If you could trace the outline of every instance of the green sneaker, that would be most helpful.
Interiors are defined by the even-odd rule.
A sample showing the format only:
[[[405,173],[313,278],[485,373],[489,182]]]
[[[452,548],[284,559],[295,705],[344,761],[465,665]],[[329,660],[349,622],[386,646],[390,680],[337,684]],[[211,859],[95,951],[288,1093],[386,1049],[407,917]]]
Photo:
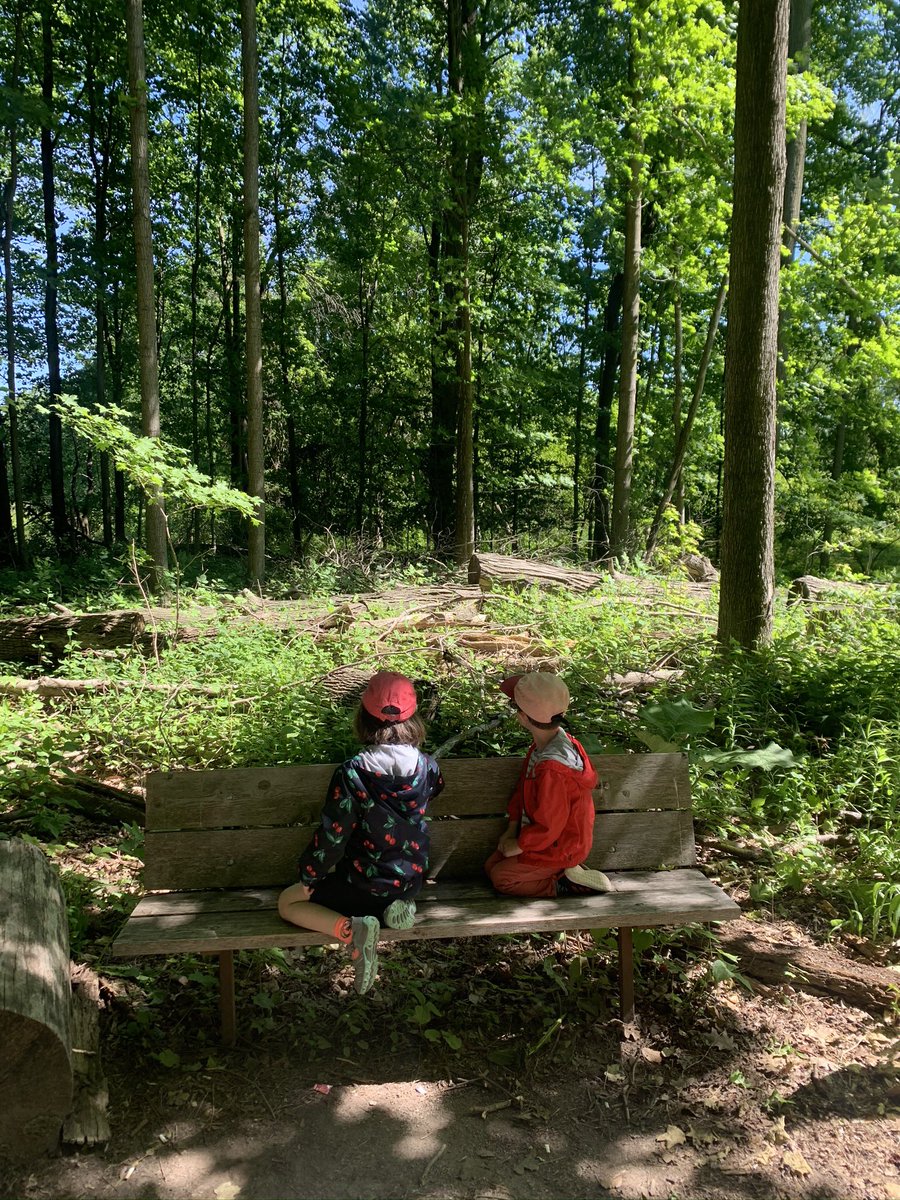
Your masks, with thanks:
[[[354,967],[354,989],[359,994],[365,994],[374,983],[378,969],[377,944],[380,927],[378,919],[373,916],[352,917],[352,938],[349,944],[350,957]]]
[[[414,925],[416,910],[416,902],[401,899],[397,899],[389,904],[385,910],[383,916],[384,924],[389,928],[399,930],[409,929]]]

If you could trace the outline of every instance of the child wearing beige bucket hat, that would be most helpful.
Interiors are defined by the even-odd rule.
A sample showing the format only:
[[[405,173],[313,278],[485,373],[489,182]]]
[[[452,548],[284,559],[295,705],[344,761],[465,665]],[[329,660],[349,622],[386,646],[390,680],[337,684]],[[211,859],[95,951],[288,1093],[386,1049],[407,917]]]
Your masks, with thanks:
[[[571,698],[566,684],[559,676],[542,671],[508,677],[500,686],[516,710],[517,719],[533,738],[507,809],[509,824],[484,867],[495,889],[504,895],[551,897],[612,891],[611,883],[602,872],[582,866],[592,847],[594,816],[593,790],[597,784],[597,775],[583,746],[561,727]]]

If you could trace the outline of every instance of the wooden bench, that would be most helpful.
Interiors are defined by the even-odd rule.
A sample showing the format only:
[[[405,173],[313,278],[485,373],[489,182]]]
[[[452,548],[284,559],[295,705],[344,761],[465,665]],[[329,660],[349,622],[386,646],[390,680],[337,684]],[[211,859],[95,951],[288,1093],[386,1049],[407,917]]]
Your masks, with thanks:
[[[600,782],[595,794],[597,815],[591,864],[611,874],[614,893],[558,899],[499,898],[490,887],[481,869],[506,825],[505,807],[521,766],[521,758],[445,760],[442,765],[447,788],[429,807],[431,850],[430,882],[422,890],[415,927],[403,931],[383,930],[384,940],[410,940],[603,928],[618,929],[620,1013],[629,1022],[634,1014],[632,930],[641,927],[730,920],[740,915],[738,906],[696,868],[687,763],[680,754],[594,756]],[[210,953],[219,955],[221,1034],[229,1045],[235,1037],[234,951],[270,947],[292,948],[327,943],[329,938],[283,923],[275,909],[279,890],[296,879],[296,861],[317,824],[333,765],[161,772],[148,776],[144,882],[148,890],[113,943],[113,955],[130,958],[151,954]]]

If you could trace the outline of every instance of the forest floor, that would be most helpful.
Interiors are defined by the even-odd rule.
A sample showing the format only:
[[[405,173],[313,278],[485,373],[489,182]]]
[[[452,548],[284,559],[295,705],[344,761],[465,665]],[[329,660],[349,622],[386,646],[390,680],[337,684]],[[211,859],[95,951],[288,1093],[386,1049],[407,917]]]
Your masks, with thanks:
[[[899,1003],[883,1013],[815,993],[803,977],[775,987],[738,974],[745,968],[701,928],[655,931],[636,947],[638,1022],[625,1029],[617,1018],[614,943],[607,933],[389,944],[383,951],[378,984],[365,998],[354,995],[347,963],[337,948],[239,954],[237,973],[239,1038],[234,1050],[219,1048],[215,974],[207,958],[117,964],[107,949],[140,886],[139,828],[98,822],[75,807],[60,825],[34,826],[62,873],[72,920],[73,956],[96,971],[101,983],[101,1041],[111,1135],[108,1144],[20,1166],[0,1163],[0,1200],[152,1200],[352,1200],[417,1197],[452,1200],[555,1200],[565,1198],[900,1200]],[[102,695],[50,700],[20,695],[8,700],[10,757],[19,766],[6,779],[11,831],[30,833],[35,818],[57,813],[42,747],[72,744],[66,762],[128,792],[137,788],[142,771],[163,765],[213,766],[332,759],[345,751],[329,708],[315,725],[295,681],[316,675],[340,695],[348,662],[358,675],[387,660],[440,684],[441,710],[428,721],[435,742],[481,719],[498,678],[516,661],[576,663],[584,724],[604,747],[640,749],[633,732],[648,720],[628,671],[667,671],[698,704],[722,714],[716,730],[739,729],[744,740],[696,741],[700,750],[782,739],[802,755],[803,771],[696,777],[694,792],[704,865],[750,916],[782,939],[898,970],[886,918],[866,917],[877,942],[847,933],[848,880],[875,878],[874,903],[894,879],[896,666],[893,624],[831,614],[829,626],[784,614],[793,639],[780,642],[776,667],[750,662],[733,685],[709,652],[712,599],[677,588],[657,594],[652,585],[627,602],[500,597],[489,602],[491,621],[446,638],[443,596],[428,599],[442,611],[409,621],[409,600],[363,615],[347,603],[298,639],[246,627],[162,652],[151,675],[141,654],[73,652],[54,668],[63,680],[108,672],[118,685]],[[240,698],[212,703],[199,686],[224,679]],[[855,804],[868,813],[866,860],[854,839]],[[489,753],[519,752],[501,729],[485,743]],[[867,742],[840,731],[864,720]],[[744,846],[748,858],[722,856],[721,846]],[[145,677],[172,686],[136,691]]]
[[[2,1200],[120,1197],[124,1200],[286,1200],[415,1197],[460,1200],[540,1200],[593,1197],[729,1200],[736,1197],[895,1200],[900,1196],[900,1083],[896,1013],[877,1016],[795,987],[709,983],[698,954],[678,942],[638,957],[638,1023],[625,1029],[615,1018],[614,964],[586,935],[390,945],[382,953],[379,983],[367,997],[354,996],[349,969],[338,949],[289,953],[275,963],[259,955],[243,955],[238,981],[239,1043],[228,1053],[217,1047],[213,976],[200,960],[174,960],[163,974],[105,975],[102,962],[102,1038],[112,1136],[106,1147],[63,1155],[2,1173]],[[419,986],[440,1005],[443,1024],[461,1033],[459,1050],[422,1036],[409,1007]],[[101,870],[123,882],[135,862],[120,854],[103,860]],[[800,924],[772,920],[780,938],[793,942],[809,937]]]

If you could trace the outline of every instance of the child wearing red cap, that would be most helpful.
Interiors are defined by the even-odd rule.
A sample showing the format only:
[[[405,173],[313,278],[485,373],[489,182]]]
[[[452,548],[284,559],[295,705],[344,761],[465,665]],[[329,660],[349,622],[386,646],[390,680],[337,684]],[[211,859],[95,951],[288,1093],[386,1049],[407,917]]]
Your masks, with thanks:
[[[604,873],[581,866],[592,848],[594,817],[593,789],[597,786],[597,775],[583,746],[561,727],[569,702],[569,691],[563,680],[550,673],[532,672],[507,678],[500,686],[515,708],[518,721],[531,735],[533,740],[508,806],[509,824],[484,867],[495,889],[502,894],[541,897],[552,897],[610,891],[612,886]]]
[[[397,929],[411,928],[415,917],[415,899],[422,886],[428,863],[429,837],[425,816],[428,802],[445,786],[436,760],[419,749],[425,735],[412,682],[403,675],[381,671],[370,680],[355,718],[355,731],[363,749],[339,767],[331,779],[319,827],[299,860],[300,881],[281,892],[278,908],[282,918],[298,926],[331,935],[348,947],[355,971],[354,987],[361,994],[369,990],[377,974],[377,941],[381,925]]]

